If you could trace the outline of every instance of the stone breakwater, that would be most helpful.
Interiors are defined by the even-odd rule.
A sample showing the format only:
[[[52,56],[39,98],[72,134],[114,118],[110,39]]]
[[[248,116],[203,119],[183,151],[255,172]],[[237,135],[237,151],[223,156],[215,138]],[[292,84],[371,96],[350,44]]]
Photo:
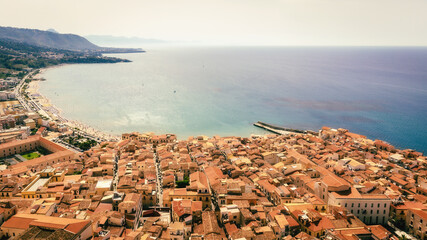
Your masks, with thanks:
[[[298,129],[286,128],[269,124],[259,121],[253,124],[255,126],[271,132],[274,133],[281,135],[289,134],[290,133],[310,133],[314,135],[317,135],[317,132],[309,130],[302,130]]]

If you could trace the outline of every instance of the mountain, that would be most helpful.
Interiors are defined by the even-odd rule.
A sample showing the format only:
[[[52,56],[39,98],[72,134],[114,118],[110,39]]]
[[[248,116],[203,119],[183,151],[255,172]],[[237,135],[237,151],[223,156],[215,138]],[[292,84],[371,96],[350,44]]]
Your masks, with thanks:
[[[103,35],[87,35],[89,36],[85,36],[85,38],[94,43],[99,45],[106,46],[130,46],[137,47],[142,45],[155,44],[160,44],[169,43],[166,41],[157,39],[153,39],[134,37],[123,37],[119,36]]]
[[[8,27],[0,27],[0,39],[7,39],[32,45],[43,47],[60,49],[80,51],[92,50],[102,50],[102,48],[92,43],[86,39],[80,36],[73,34],[62,34],[56,33],[52,31],[45,31],[34,29],[28,29]]]

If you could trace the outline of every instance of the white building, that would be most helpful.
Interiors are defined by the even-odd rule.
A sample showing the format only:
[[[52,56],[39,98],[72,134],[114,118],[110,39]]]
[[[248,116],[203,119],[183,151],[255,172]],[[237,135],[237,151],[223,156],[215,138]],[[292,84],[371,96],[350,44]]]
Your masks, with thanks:
[[[224,222],[222,223],[231,222],[240,223],[240,210],[239,210],[237,205],[233,204],[229,205],[226,205],[220,208],[220,221]]]
[[[389,156],[389,160],[396,163],[401,161],[405,159],[403,156],[403,155],[396,153],[397,154],[393,154]]]
[[[95,187],[96,194],[101,195],[103,195],[105,191],[110,191],[112,187],[112,179],[105,179],[103,180],[98,180],[98,181]]]
[[[351,191],[345,194],[334,192],[329,193],[328,204],[331,205],[338,205],[343,207],[356,216],[366,224],[379,224],[383,225],[387,223],[390,213],[390,209],[391,199],[385,195],[379,194],[360,194],[355,188],[351,188]]]
[[[363,164],[351,158],[345,158],[338,161],[338,165],[345,167],[351,171],[365,170],[365,164]]]

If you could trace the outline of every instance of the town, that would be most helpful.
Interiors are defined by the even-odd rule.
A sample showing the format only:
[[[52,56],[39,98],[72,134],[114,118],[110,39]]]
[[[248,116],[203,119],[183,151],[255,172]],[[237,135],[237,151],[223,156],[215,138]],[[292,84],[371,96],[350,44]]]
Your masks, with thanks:
[[[234,239],[427,239],[427,196],[426,159],[423,154],[410,149],[400,150],[381,140],[372,140],[344,129],[324,127],[317,132],[281,129],[259,122],[254,124],[276,134],[254,135],[248,138],[240,137],[199,136],[180,141],[175,134],[133,133],[122,134],[121,139],[101,135],[75,124],[60,116],[57,110],[44,102],[44,98],[32,89],[37,82],[38,70],[24,69],[8,73],[5,79],[0,80],[2,90],[0,144],[1,197],[0,208],[1,238],[17,239]]]
[[[347,130],[324,127],[318,131],[302,131],[277,127],[260,122],[253,124],[275,134],[221,137],[196,136],[180,141],[175,134],[157,135],[153,133],[125,133],[120,137],[104,134],[78,122],[66,120],[55,107],[37,91],[40,69],[13,65],[15,68],[1,68],[0,77],[0,193],[0,238],[5,239],[150,239],[198,240],[207,239],[253,240],[258,239],[367,239],[427,239],[427,193],[426,158],[422,153],[407,149],[401,150],[381,140],[373,140]],[[49,58],[62,57],[52,53]]]
[[[174,134],[156,135],[152,133],[123,133],[121,141],[104,141],[83,152],[62,146],[45,138],[45,130],[39,129],[36,134],[24,138],[11,140],[0,145],[0,156],[4,162],[1,173],[1,233],[3,237],[17,239],[143,239],[400,239],[426,239],[427,208],[425,208],[427,183],[425,173],[425,156],[412,150],[400,150],[383,141],[370,139],[346,130],[324,127],[317,133],[299,133],[255,135],[248,138],[238,137],[191,137],[186,140],[178,140]],[[23,155],[35,155],[31,160]]]

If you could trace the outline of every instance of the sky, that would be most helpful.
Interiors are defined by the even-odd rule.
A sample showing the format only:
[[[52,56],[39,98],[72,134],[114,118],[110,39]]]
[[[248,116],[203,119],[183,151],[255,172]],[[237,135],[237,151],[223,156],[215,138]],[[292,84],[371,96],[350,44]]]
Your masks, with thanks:
[[[120,0],[6,0],[0,0],[0,25],[25,28],[48,29],[52,28],[61,33],[73,33],[81,35],[107,35],[161,39],[161,40],[220,45],[291,45],[340,46],[344,45],[359,46],[427,46],[427,0],[421,0]]]

